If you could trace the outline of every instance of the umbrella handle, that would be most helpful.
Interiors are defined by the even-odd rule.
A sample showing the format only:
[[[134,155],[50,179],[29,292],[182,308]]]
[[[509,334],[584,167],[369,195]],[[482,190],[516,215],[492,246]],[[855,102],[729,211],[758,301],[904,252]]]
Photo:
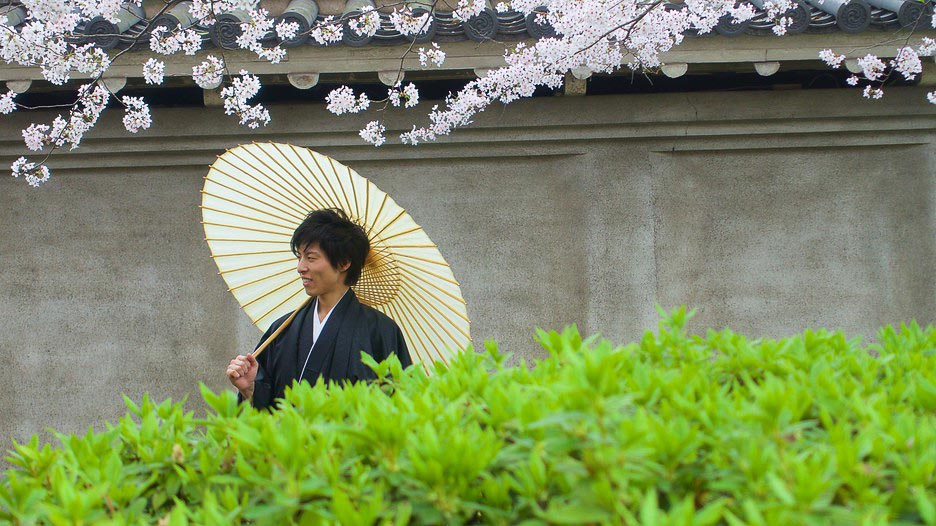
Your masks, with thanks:
[[[298,308],[275,330],[273,334],[262,343],[252,354],[255,357],[259,356],[266,347],[279,336],[282,331],[286,329],[299,311],[307,305],[312,298],[312,296],[308,296]]]

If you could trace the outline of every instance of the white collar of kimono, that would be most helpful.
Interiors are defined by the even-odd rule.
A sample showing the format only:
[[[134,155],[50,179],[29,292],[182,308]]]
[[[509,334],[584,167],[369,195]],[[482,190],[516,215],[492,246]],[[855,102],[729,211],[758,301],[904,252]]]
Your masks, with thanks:
[[[347,293],[347,289],[346,291],[339,300],[329,311],[324,318],[320,322],[318,314],[318,297],[314,300],[312,315],[313,313],[313,343],[309,350],[307,357],[300,372],[299,381],[301,381],[306,367],[310,358],[315,345],[324,326],[328,320],[335,307],[344,297]]]
[[[318,300],[317,296],[313,307],[313,345],[317,341],[322,330],[334,309],[347,293],[347,289],[346,291],[335,305],[333,305],[324,318],[320,321],[318,313]]]

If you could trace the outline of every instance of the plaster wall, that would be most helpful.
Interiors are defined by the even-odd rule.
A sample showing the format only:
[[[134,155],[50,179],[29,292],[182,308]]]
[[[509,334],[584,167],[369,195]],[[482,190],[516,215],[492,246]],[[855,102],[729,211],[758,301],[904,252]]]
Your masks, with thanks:
[[[198,207],[203,174],[216,155],[242,142],[269,140],[305,145],[345,162],[386,191],[424,227],[450,263],[466,298],[476,344],[490,337],[518,356],[537,357],[533,327],[559,329],[572,322],[623,343],[656,326],[655,303],[667,308],[683,304],[699,309],[692,328],[729,327],[752,336],[777,337],[819,326],[844,329],[850,336],[872,337],[879,325],[915,319],[924,324],[936,321],[936,173],[933,154],[936,107],[926,104],[922,88],[892,88],[880,103],[864,102],[854,90],[541,98],[490,109],[472,126],[441,142],[412,148],[394,143],[377,149],[362,144],[356,132],[371,116],[334,119],[319,105],[273,106],[273,124],[251,135],[216,108],[155,110],[155,128],[136,137],[121,130],[119,112],[109,112],[78,150],[53,156],[54,179],[37,191],[10,177],[0,177],[0,439],[22,440],[48,427],[75,432],[115,419],[124,412],[120,395],[199,399],[197,383],[225,389],[224,367],[231,356],[251,349],[260,335],[225,288],[203,239]],[[0,165],[7,166],[24,151],[19,131],[30,122],[53,117],[34,113],[0,120]],[[384,118],[391,132],[409,129],[408,115],[390,112]]]

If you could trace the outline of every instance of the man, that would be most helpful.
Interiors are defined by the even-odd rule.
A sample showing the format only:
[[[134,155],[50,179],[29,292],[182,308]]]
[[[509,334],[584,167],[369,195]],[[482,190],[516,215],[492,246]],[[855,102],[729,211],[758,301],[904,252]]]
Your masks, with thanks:
[[[340,209],[324,209],[311,212],[294,232],[291,241],[291,249],[298,259],[297,269],[306,293],[314,298],[299,311],[289,326],[256,359],[252,354],[240,355],[231,361],[227,369],[227,377],[238,390],[242,400],[249,400],[256,408],[272,408],[275,400],[283,397],[285,388],[295,380],[314,383],[321,377],[330,382],[355,381],[375,378],[374,372],[361,361],[361,351],[365,352],[379,362],[395,353],[405,368],[412,364],[402,333],[393,320],[376,310],[360,303],[350,287],[357,283],[371,245],[364,230],[353,222]],[[265,341],[287,319],[287,314],[273,323],[260,341]]]

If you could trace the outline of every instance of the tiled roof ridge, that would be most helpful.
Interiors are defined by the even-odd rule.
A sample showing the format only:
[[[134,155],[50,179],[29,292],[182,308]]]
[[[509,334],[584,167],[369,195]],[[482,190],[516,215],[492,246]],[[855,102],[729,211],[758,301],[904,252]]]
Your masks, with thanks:
[[[788,33],[863,32],[870,28],[895,29],[916,24],[931,26],[932,2],[912,0],[798,0],[797,6],[788,14],[793,20]],[[537,21],[535,16],[513,12],[499,13],[488,7],[483,13],[466,21],[459,20],[449,12],[437,10],[427,31],[414,39],[418,43],[469,40],[477,41],[496,40],[506,41],[555,36],[552,28]],[[135,42],[135,47],[147,46],[147,40],[139,38],[146,28],[141,7],[132,14],[128,11],[117,26],[100,18],[84,24],[78,29],[103,48],[127,47]],[[402,35],[395,30],[387,14],[370,0],[348,0],[340,16],[346,18],[355,14],[365,5],[377,6],[381,20],[380,29],[372,36],[358,36],[346,28],[341,44],[353,47],[372,45],[394,45],[412,42],[414,38]],[[246,13],[230,13],[218,17],[218,23],[210,27],[192,26],[201,33],[206,45],[210,43],[216,47],[236,48],[236,40]],[[738,24],[724,18],[715,28],[715,34],[728,37],[744,34],[773,35],[774,22],[768,18],[762,0],[749,0],[754,6],[757,14],[752,19]],[[306,31],[314,21],[321,21],[328,15],[321,13],[316,0],[292,0],[284,7],[273,11],[266,1],[260,4],[276,15],[277,21],[285,19],[298,22]],[[158,18],[151,27],[193,24],[187,16],[187,5],[178,4]],[[6,16],[10,25],[17,27],[23,23],[25,10],[18,1],[0,7],[0,16]],[[282,44],[286,47],[321,46],[307,35],[283,42],[272,32],[267,38],[268,45]],[[325,0],[328,11],[335,11],[336,2]],[[679,4],[666,4],[668,9],[684,8]]]

